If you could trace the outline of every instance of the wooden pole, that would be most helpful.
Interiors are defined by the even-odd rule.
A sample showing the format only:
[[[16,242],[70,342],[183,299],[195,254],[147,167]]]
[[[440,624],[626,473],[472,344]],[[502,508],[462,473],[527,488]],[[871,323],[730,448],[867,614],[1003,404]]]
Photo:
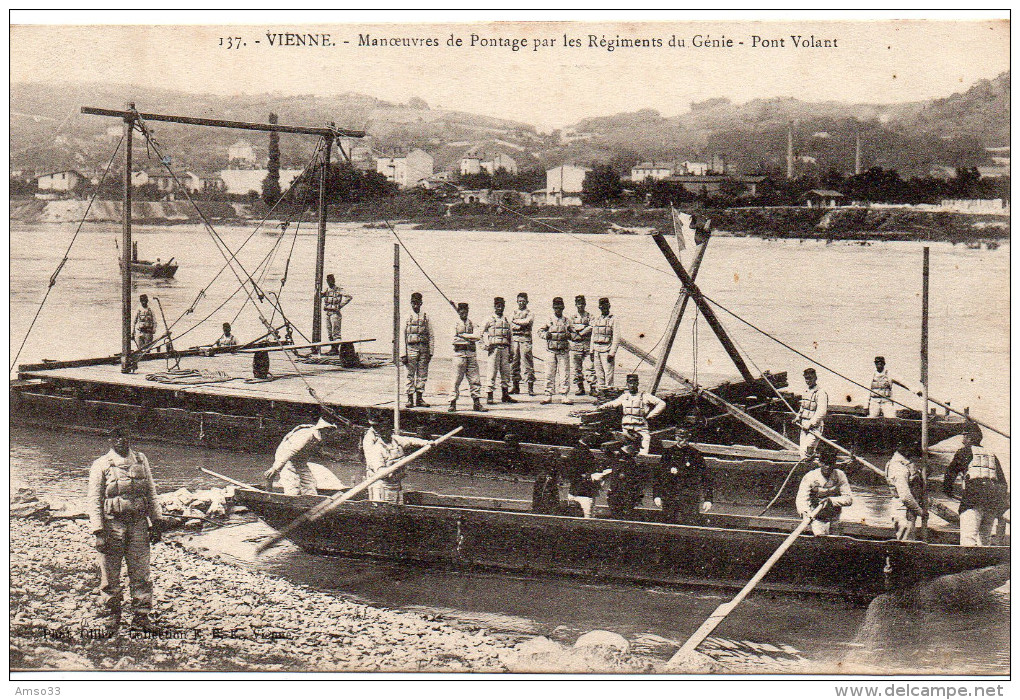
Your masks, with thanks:
[[[392,356],[395,372],[395,393],[393,421],[394,425],[394,432],[399,434],[400,424],[401,374],[400,349],[400,247],[398,243],[394,243],[393,248],[394,255],[393,266],[393,339]]]
[[[333,127],[316,127],[294,126],[269,123],[259,123],[147,113],[141,113],[136,116],[146,121],[155,121],[246,130],[316,135],[329,139],[338,136],[352,138],[364,138],[365,131],[340,129]],[[133,105],[126,110],[114,110],[83,106],[80,113],[91,115],[135,119]]]
[[[655,368],[655,373],[650,389],[650,393],[654,394],[658,389],[671,351],[685,312],[690,296],[686,288],[679,295],[670,319],[664,346]],[[691,266],[690,275],[692,281],[696,279],[709,239],[697,246]]]
[[[929,395],[927,399],[929,403],[934,404],[948,412],[955,414],[981,426],[1006,438],[1011,440],[1010,433],[994,427],[980,420],[975,418],[969,413],[965,411],[960,411],[934,398]],[[919,397],[923,397],[924,392],[920,391],[916,391],[907,385],[895,379],[891,379],[892,383],[914,394]]]
[[[132,249],[132,167],[133,133],[135,121],[135,103],[130,103],[124,117],[124,138],[126,147],[125,152],[122,228],[121,263],[122,331],[121,373],[129,373],[133,370],[134,362],[132,355],[132,275],[131,267]]]
[[[700,310],[745,381],[752,382],[754,378],[743,359],[711,307],[687,272],[684,268],[664,237],[661,233],[654,233],[652,237],[674,272],[680,279],[688,293]]]
[[[316,251],[315,274],[315,289],[313,295],[312,333],[312,343],[321,342],[322,337],[321,328],[322,323],[321,294],[323,287],[326,226],[327,213],[326,202],[326,177],[331,158],[331,149],[332,139],[325,139],[323,160],[320,167],[319,178],[318,225]]]
[[[277,544],[299,527],[317,520],[340,505],[366,490],[369,486],[399,470],[412,461],[423,455],[436,446],[463,430],[463,426],[459,426],[452,431],[428,443],[411,454],[400,459],[392,465],[382,470],[341,494],[337,494],[321,502],[316,506],[305,512],[256,549],[256,553],[260,554]]]
[[[720,605],[672,657],[671,662],[681,660],[685,654],[695,650],[756,586],[804,531],[826,504],[825,500],[803,519],[797,527],[783,542],[752,578],[731,601]]]
[[[920,357],[921,363],[922,405],[921,438],[921,505],[926,513],[928,500],[927,486],[928,466],[929,431],[929,403],[928,396],[929,374],[929,350],[928,346],[929,330],[929,288],[930,248],[926,245],[923,249],[922,282],[922,312]],[[922,523],[922,539],[927,541],[927,518],[923,518]]]

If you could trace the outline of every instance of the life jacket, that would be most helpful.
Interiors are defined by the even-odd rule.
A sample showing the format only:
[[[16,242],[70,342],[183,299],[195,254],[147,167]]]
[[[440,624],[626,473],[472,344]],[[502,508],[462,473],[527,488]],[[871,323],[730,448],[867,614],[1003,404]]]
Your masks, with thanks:
[[[135,322],[136,330],[141,333],[153,333],[155,330],[155,319],[152,309],[148,308],[143,308],[138,311]]]
[[[147,476],[141,456],[137,453],[131,452],[128,457],[133,457],[132,461],[117,465],[111,457],[107,456],[107,463],[103,466],[105,483],[104,504],[104,513],[113,516],[137,516],[146,514],[149,508],[148,497]]]
[[[385,442],[377,433],[375,439],[384,454],[384,464],[378,468],[365,475],[371,477],[378,473],[390,467],[406,455],[402,446],[395,441]],[[397,472],[383,478],[381,481],[392,486],[400,486],[402,482],[402,476]]]
[[[574,324],[583,324],[590,327],[592,322],[592,315],[586,311],[583,315],[579,314],[573,316],[570,320],[570,349],[576,351],[584,351],[590,349],[591,339],[591,335],[583,338],[574,328]]]
[[[972,458],[966,472],[966,480],[983,479],[996,480],[997,476],[997,472],[995,464],[995,458],[992,452],[981,446],[977,445],[972,445]]]
[[[809,420],[814,416],[818,409],[818,403],[817,396],[820,389],[816,386],[810,394],[801,398],[800,410],[797,417],[801,420]]]
[[[491,346],[509,347],[511,340],[511,328],[509,320],[503,315],[499,316],[494,316],[489,327],[489,341]]]
[[[475,342],[464,340],[458,336],[462,333],[473,334],[474,330],[473,324],[470,320],[464,321],[458,320],[455,327],[453,346],[455,351],[464,352],[475,352]]]
[[[622,424],[624,427],[631,426],[647,427],[646,413],[645,411],[647,403],[646,397],[644,391],[633,395],[627,392],[621,396],[622,402]]]
[[[341,311],[341,303],[343,292],[340,287],[332,287],[334,288],[329,288],[324,292],[323,299],[324,311],[336,313]]]
[[[892,383],[887,373],[883,371],[882,373],[876,372],[871,382],[871,390],[874,395],[886,399],[891,398],[892,392]]]
[[[407,320],[404,331],[406,345],[410,346],[423,345],[427,346],[429,342],[429,325],[426,313],[422,312],[423,313],[410,315]]]
[[[559,318],[553,317],[550,322],[546,338],[547,342],[547,346],[550,351],[559,352],[566,351],[569,346],[569,320],[565,317]]]
[[[524,329],[514,327],[512,333],[513,337],[531,339],[532,334],[533,317]],[[531,312],[527,310],[522,311],[519,309],[513,313],[512,319],[519,322],[531,316]]]
[[[613,328],[612,324],[613,318],[612,314],[605,316],[600,315],[592,320],[592,331],[591,340],[593,344],[607,346],[613,342]]]

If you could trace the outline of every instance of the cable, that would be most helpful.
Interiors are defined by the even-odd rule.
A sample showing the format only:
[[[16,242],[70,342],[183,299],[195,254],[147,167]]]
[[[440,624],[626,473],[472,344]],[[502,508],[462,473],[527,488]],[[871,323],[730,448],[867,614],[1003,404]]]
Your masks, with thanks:
[[[34,326],[61,271],[69,259],[69,254],[85,222],[95,200],[106,178],[124,140],[124,136],[122,135],[115,148],[98,185],[89,201],[86,209],[61,260],[50,277],[48,286],[13,360],[8,372],[12,372]]]
[[[407,247],[388,220],[384,218],[384,222],[398,242],[401,247],[408,255],[420,271],[445,300],[456,310],[456,305],[443,291],[425,270]]]

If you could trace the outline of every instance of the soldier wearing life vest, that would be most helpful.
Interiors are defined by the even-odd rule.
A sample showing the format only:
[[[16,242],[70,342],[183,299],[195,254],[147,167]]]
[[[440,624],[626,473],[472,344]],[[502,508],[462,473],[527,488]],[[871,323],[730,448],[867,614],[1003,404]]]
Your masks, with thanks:
[[[599,300],[600,315],[592,319],[592,328],[591,343],[596,384],[596,388],[599,393],[603,392],[614,384],[615,358],[621,338],[615,317],[610,312],[611,306],[608,298],[604,297]]]
[[[517,403],[509,394],[511,378],[510,356],[512,339],[512,327],[509,319],[504,315],[505,307],[505,300],[501,297],[494,297],[494,315],[486,322],[480,334],[485,344],[489,358],[487,393],[487,404],[493,405],[497,372],[500,376],[501,396],[500,401],[504,403]]]
[[[374,417],[369,420],[370,427],[363,438],[362,447],[366,465],[366,479],[392,466],[405,456],[405,448],[416,448],[431,444],[425,439],[394,434],[391,420],[386,417]],[[372,501],[399,504],[403,502],[402,489],[402,469],[381,479],[368,487],[368,500]]]
[[[150,574],[150,520],[153,529],[151,536],[156,539],[164,522],[149,464],[145,454],[130,449],[130,438],[127,429],[117,428],[110,433],[111,451],[94,461],[90,469],[88,493],[88,514],[101,574],[100,599],[104,611],[99,623],[111,634],[119,626],[123,602],[121,575],[122,562],[126,563],[132,603],[132,626],[143,629],[149,628],[152,603],[152,586]]]
[[[874,360],[876,371],[871,381],[868,412],[869,417],[875,418],[880,416],[889,417],[895,417],[895,408],[891,399],[893,386],[887,371],[884,356],[877,356]]]
[[[825,506],[812,520],[810,526],[813,534],[817,536],[838,535],[841,510],[853,504],[853,495],[845,472],[836,467],[836,450],[827,445],[818,450],[815,461],[819,467],[805,474],[800,484],[796,498],[796,506],[798,513],[805,518],[824,502]]]
[[[453,338],[454,368],[453,396],[448,410],[454,413],[457,409],[457,401],[459,397],[461,383],[466,377],[469,385],[474,410],[480,412],[488,411],[481,403],[481,386],[479,369],[476,350],[476,344],[480,339],[480,335],[475,332],[473,322],[468,318],[469,306],[465,301],[457,304],[458,321],[455,325]]]
[[[535,396],[534,385],[535,380],[532,336],[534,317],[528,306],[529,301],[527,293],[521,291],[517,297],[518,309],[514,311],[510,319],[512,334],[511,357],[512,386],[510,394],[518,394],[520,390],[520,384],[522,380],[527,382],[529,396]]]
[[[149,347],[153,342],[156,326],[155,317],[153,311],[148,305],[148,298],[146,294],[141,294],[139,300],[141,307],[137,312],[133,324],[135,341],[139,352]]]
[[[922,476],[918,468],[917,461],[921,454],[919,447],[909,440],[901,440],[886,466],[886,480],[894,488],[896,497],[893,504],[892,517],[898,540],[907,540],[913,538],[917,518],[921,517],[923,522],[928,516],[927,510],[924,504]]]
[[[596,380],[591,349],[593,316],[586,311],[586,299],[584,295],[577,295],[575,299],[576,313],[570,317],[570,336],[569,340],[570,362],[573,372],[573,383],[577,391],[578,397],[586,394],[584,381],[588,382],[588,393],[596,395]]]
[[[647,455],[650,449],[651,437],[649,426],[649,421],[664,411],[667,403],[650,393],[640,391],[638,374],[627,374],[627,390],[614,400],[600,405],[604,409],[620,408],[622,412],[622,428],[625,435],[630,439],[640,439],[641,445],[640,454]]]
[[[317,483],[309,465],[310,458],[323,459],[324,455],[321,446],[324,439],[324,432],[335,430],[337,425],[320,418],[315,425],[307,424],[299,425],[290,431],[282,440],[275,453],[273,466],[264,472],[267,487],[271,486],[277,475],[284,494],[292,496],[317,495]]]
[[[423,297],[421,293],[416,292],[411,295],[410,302],[412,310],[406,321],[404,329],[405,351],[405,362],[408,372],[406,390],[409,408],[428,406],[423,397],[428,375],[429,364],[434,354],[434,335],[429,318],[422,309]]]
[[[341,311],[352,299],[351,295],[345,293],[343,288],[336,286],[334,274],[328,274],[326,278],[327,288],[322,292],[323,306],[325,313],[326,324],[329,340],[339,341],[341,337],[342,315]],[[333,345],[330,351],[322,354],[339,355],[339,345]]]
[[[562,297],[555,297],[552,302],[553,316],[548,322],[541,327],[539,332],[540,336],[546,340],[548,350],[550,354],[546,364],[546,394],[541,404],[550,404],[558,386],[564,397],[563,403],[569,405],[574,403],[570,397],[569,372],[569,351],[570,321],[562,315],[565,307]],[[562,376],[558,381],[557,375]]]
[[[800,400],[800,409],[794,423],[801,430],[800,439],[800,451],[803,458],[814,454],[824,430],[824,422],[828,409],[828,397],[826,392],[818,386],[816,369],[808,367],[803,373],[807,390]]]
[[[958,475],[963,475],[964,487],[959,506],[960,522],[960,545],[965,546],[987,546],[991,544],[990,537],[993,524],[1009,507],[1009,491],[1006,479],[997,456],[981,444],[983,437],[981,429],[975,424],[970,424],[963,434],[963,445],[956,453],[947,469],[943,483],[943,490],[949,497],[954,497],[954,483]]]

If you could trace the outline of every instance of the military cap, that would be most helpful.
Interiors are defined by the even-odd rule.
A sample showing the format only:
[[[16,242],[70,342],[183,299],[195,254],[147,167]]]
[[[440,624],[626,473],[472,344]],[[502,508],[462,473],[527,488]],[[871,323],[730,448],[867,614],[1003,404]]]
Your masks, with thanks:
[[[459,302],[457,305],[457,309],[458,311],[463,310],[468,310],[470,305],[466,302]]]
[[[411,294],[411,301],[422,301],[423,299],[423,295],[419,292],[415,292]]]
[[[503,297],[499,296],[498,296],[494,298],[494,304],[498,304],[505,305],[505,301]]]
[[[555,306],[560,305],[558,306],[563,306],[564,302],[562,297],[555,297],[552,301],[552,305]]]
[[[522,298],[526,300],[528,300],[528,294],[525,292],[522,292],[518,293],[517,298]]]
[[[575,303],[578,302],[586,302],[586,299],[584,295],[576,295],[575,298]]]
[[[815,369],[811,367],[804,369],[803,374],[806,376],[817,376],[817,373]]]
[[[600,306],[603,305],[608,305],[610,302],[608,298],[606,297],[601,297],[598,302]]]

